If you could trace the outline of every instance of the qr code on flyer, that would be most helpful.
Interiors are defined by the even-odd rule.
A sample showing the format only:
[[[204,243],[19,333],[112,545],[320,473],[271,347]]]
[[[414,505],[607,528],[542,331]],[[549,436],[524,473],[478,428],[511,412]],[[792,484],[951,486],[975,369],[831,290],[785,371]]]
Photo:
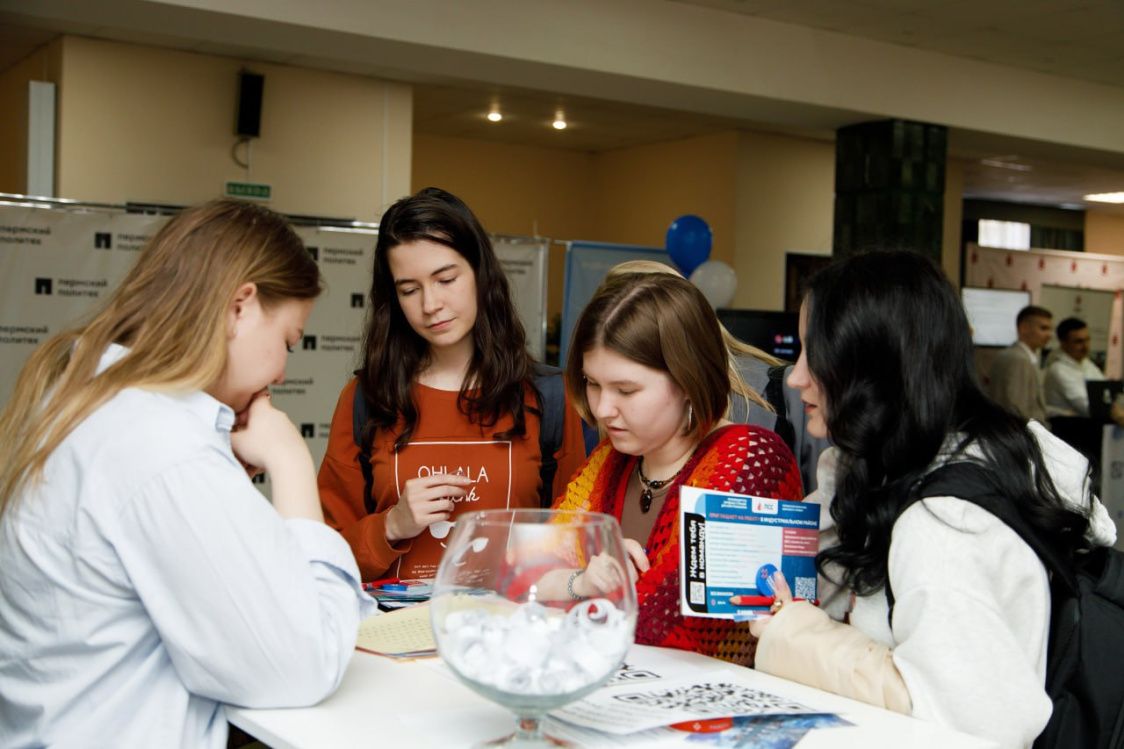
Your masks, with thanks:
[[[805,706],[774,694],[729,683],[705,683],[676,688],[661,689],[617,695],[615,699],[635,705],[670,710],[684,710],[721,716],[733,716],[783,712],[803,712]]]
[[[689,602],[693,604],[703,604],[705,601],[705,585],[701,582],[689,582]]]
[[[813,577],[794,577],[795,586],[794,597],[809,600],[816,598],[816,579]]]

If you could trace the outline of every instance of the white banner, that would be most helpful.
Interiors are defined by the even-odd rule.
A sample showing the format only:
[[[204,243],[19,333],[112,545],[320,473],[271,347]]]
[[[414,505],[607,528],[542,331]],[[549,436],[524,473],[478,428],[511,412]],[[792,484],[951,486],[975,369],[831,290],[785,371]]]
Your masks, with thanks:
[[[56,333],[81,322],[121,280],[146,242],[169,218],[165,216],[150,216],[106,211],[10,206],[0,206],[0,402],[7,402],[23,364],[34,348]],[[320,267],[326,289],[311,312],[302,343],[289,358],[284,383],[273,388],[275,401],[299,427],[318,466],[325,450],[332,416],[340,391],[359,363],[376,232],[299,225],[295,229]],[[515,304],[526,328],[530,352],[541,361],[545,346],[546,294],[548,240],[498,236],[494,244],[511,286]],[[268,494],[268,477],[258,482]]]
[[[496,236],[493,241],[495,250],[508,280],[517,312],[525,328],[529,351],[536,360],[543,361],[545,353],[547,320],[546,316],[547,304],[548,260],[549,240],[506,236]]]
[[[1117,549],[1124,550],[1124,428],[1112,424],[1103,426],[1100,487],[1100,497],[1117,526]]]

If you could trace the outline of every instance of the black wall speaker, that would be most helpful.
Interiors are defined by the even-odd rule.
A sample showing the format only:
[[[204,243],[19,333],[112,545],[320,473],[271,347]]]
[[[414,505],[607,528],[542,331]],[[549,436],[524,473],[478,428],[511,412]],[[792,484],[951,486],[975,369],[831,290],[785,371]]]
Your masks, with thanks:
[[[239,89],[235,131],[237,135],[245,137],[259,137],[264,79],[263,75],[243,71],[239,72]]]

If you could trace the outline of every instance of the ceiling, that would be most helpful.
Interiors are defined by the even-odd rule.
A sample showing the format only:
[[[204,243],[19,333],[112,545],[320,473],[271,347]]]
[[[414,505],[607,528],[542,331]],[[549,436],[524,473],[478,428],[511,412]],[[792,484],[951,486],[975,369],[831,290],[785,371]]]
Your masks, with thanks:
[[[1004,65],[1117,86],[1124,86],[1124,2],[1113,0],[673,0],[767,19]]]
[[[653,2],[677,2],[767,19],[1124,88],[1124,3],[1119,0],[649,0]],[[415,132],[593,152],[744,128],[793,132],[768,123],[737,120],[548,92],[467,82],[439,83],[414,81]],[[1124,168],[1104,161],[1103,154],[1083,153],[1022,142],[1015,148],[1001,138],[951,131],[950,155],[964,161],[964,196],[1071,207],[1084,207],[1083,194],[1124,190]],[[5,69],[67,29],[28,28],[0,22],[0,70]],[[570,126],[556,131],[549,125],[560,110]],[[505,116],[500,123],[489,122],[485,115],[495,107]],[[833,133],[805,130],[796,134],[829,139]],[[1097,204],[1097,209],[1124,214],[1124,208]]]

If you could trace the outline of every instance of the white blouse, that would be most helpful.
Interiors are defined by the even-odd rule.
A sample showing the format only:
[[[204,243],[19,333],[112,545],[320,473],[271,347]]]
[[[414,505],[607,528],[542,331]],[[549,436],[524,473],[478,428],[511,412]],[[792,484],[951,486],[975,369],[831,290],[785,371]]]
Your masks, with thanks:
[[[175,395],[129,388],[87,417],[48,458],[43,482],[24,490],[0,521],[0,747],[32,745],[83,746],[225,747],[227,732],[222,703],[260,707],[298,706],[317,702],[336,689],[353,651],[359,619],[371,612],[371,602],[358,585],[359,573],[347,543],[327,525],[305,519],[282,519],[252,485],[229,447],[234,412],[203,392]],[[103,357],[100,370],[125,354],[125,349],[113,345]]]

